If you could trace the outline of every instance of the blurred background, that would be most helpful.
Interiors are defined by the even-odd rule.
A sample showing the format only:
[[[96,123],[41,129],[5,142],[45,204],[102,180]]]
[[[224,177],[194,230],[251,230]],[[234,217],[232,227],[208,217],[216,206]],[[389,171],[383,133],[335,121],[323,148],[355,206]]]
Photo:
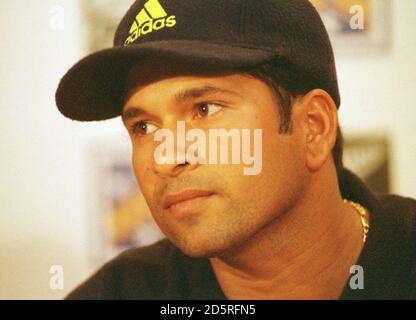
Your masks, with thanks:
[[[0,107],[0,169],[0,299],[61,299],[103,263],[125,248],[151,243],[162,236],[152,220],[131,172],[129,139],[119,119],[84,124],[71,121],[60,115],[55,106],[54,95],[59,80],[73,64],[88,53],[110,46],[114,30],[120,18],[132,2],[131,0],[0,0]],[[416,87],[416,0],[315,0],[315,4],[320,11],[334,44],[341,95],[340,122],[346,138],[345,164],[368,182],[375,191],[390,192],[416,198],[416,172],[414,165],[416,158],[415,130],[416,108],[413,97]]]

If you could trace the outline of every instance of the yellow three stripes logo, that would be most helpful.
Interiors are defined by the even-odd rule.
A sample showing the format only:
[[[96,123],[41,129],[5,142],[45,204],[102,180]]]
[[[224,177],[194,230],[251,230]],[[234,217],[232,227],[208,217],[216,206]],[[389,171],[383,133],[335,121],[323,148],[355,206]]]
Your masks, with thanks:
[[[169,16],[161,5],[158,0],[149,0],[144,4],[144,8],[138,13],[130,29],[129,33],[129,37],[125,40],[125,45],[128,45],[132,43],[142,36],[150,33],[154,31],[160,30],[166,27],[170,28],[176,25],[176,16]]]

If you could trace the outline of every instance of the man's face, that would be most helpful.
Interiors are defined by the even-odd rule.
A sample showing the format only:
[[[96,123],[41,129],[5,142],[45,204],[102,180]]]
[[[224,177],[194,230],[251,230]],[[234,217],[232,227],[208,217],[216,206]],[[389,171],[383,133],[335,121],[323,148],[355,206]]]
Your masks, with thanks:
[[[123,119],[131,137],[133,149],[133,165],[136,177],[155,221],[167,237],[186,254],[196,257],[212,257],[225,253],[232,248],[249,240],[272,221],[294,206],[304,186],[306,173],[302,145],[296,124],[293,125],[292,134],[279,134],[280,118],[276,99],[272,90],[263,82],[247,75],[226,73],[197,71],[198,67],[168,60],[148,59],[131,70],[126,88],[127,93],[123,110]],[[251,129],[251,156],[254,152],[253,129],[262,129],[262,171],[257,175],[244,175],[245,163],[234,164],[230,161],[226,164],[160,164],[155,161],[154,151],[162,143],[155,140],[155,132],[160,128],[170,129],[176,135],[177,121],[184,121],[187,130],[195,128],[202,129],[208,138],[208,129]],[[182,193],[196,190],[202,196],[169,207],[169,201]]]

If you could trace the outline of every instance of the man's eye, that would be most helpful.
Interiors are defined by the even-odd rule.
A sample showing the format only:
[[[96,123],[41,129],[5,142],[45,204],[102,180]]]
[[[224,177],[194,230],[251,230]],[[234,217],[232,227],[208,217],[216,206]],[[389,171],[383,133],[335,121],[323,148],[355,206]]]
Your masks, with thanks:
[[[154,125],[145,121],[140,121],[133,127],[134,133],[136,133],[140,135],[146,135],[151,133],[157,130],[157,126]]]
[[[199,105],[198,104],[197,109],[198,117],[202,118],[203,117],[207,117],[212,115],[216,113],[222,109],[223,107],[217,104],[211,103],[204,103]]]

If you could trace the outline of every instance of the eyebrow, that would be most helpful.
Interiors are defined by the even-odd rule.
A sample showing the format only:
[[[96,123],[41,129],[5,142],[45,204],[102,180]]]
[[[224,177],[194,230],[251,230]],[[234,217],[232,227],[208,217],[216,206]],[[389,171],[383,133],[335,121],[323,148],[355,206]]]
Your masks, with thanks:
[[[136,118],[142,115],[147,115],[147,112],[142,109],[143,108],[137,107],[131,107],[122,112],[121,116],[124,123],[128,121],[129,120]]]
[[[231,90],[226,89],[208,85],[205,85],[205,86],[194,88],[180,92],[175,95],[175,101],[179,103],[182,102],[189,100],[196,99],[206,95],[219,93],[226,94],[230,94],[236,96],[241,97],[238,93]]]
[[[203,97],[204,96],[212,94],[219,94],[217,93],[233,95],[241,98],[241,95],[234,91],[209,85],[205,85],[205,86],[193,88],[179,92],[175,95],[174,99],[176,103],[183,103],[187,101]],[[123,123],[131,119],[138,117],[142,115],[148,115],[148,113],[142,108],[138,106],[134,106],[128,108],[122,112],[122,117]]]

